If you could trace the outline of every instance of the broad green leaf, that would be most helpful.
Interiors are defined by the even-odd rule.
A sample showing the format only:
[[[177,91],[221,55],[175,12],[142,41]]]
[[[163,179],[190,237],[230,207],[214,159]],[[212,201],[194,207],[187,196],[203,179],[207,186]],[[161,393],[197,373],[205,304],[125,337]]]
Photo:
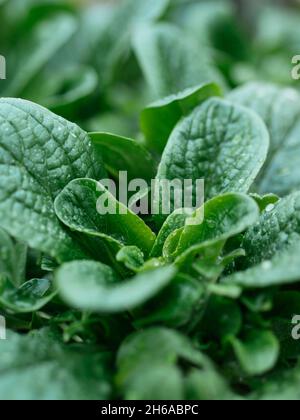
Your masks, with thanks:
[[[87,134],[77,126],[33,103],[17,99],[0,99],[0,108],[0,225],[6,229],[8,233],[31,246],[44,252],[60,260],[66,260],[83,257],[82,252],[59,222],[54,212],[53,203],[55,198],[68,182],[74,178],[89,177],[99,179],[103,174],[103,165],[100,159],[96,157]]]
[[[66,226],[79,233],[83,234],[82,243],[89,237],[91,241],[95,238],[95,246],[97,246],[97,239],[101,239],[104,244],[111,248],[112,252],[116,252],[124,245],[134,245],[141,249],[145,254],[149,253],[155,240],[155,235],[141,219],[122,204],[116,200],[114,196],[100,183],[91,179],[77,179],[68,184],[55,201],[55,207],[56,213],[59,218]]]
[[[99,150],[103,157],[107,171],[114,177],[118,177],[120,171],[127,171],[128,180],[141,179],[148,181],[154,178],[155,174],[156,166],[154,159],[148,151],[136,141],[128,138],[106,133],[90,133],[89,135],[96,150]]]
[[[174,127],[182,117],[188,115],[192,110],[210,97],[215,96],[221,96],[221,89],[214,83],[208,83],[189,88],[148,105],[142,112],[141,117],[141,127],[146,139],[146,145],[157,152],[162,153],[167,143],[167,141]]]
[[[257,330],[253,330],[248,333],[244,340],[240,340],[232,337],[231,342],[234,351],[242,367],[246,373],[252,376],[264,374],[272,369],[277,362],[279,355],[279,344],[277,338],[269,331]]]
[[[72,15],[63,14],[48,19],[39,21],[27,35],[23,38],[21,44],[16,46],[17,52],[14,52],[14,56],[8,60],[9,65],[8,72],[14,76],[9,78],[5,84],[3,94],[6,96],[20,96],[29,84],[47,63],[52,56],[72,37],[76,30],[76,21]]]
[[[7,339],[1,341],[0,352],[0,390],[1,398],[9,400],[99,400],[109,398],[111,394],[110,377],[108,369],[110,361],[107,354],[87,346],[65,346],[58,341],[55,336],[51,334],[46,330],[33,332],[26,336],[19,335],[8,331]]]
[[[25,313],[36,312],[52,300],[56,293],[52,287],[51,281],[47,279],[34,279],[26,282],[18,288],[12,287],[7,280],[0,279],[0,304],[5,308],[15,313]]]
[[[234,103],[239,103],[250,108],[258,113],[265,122],[270,133],[270,148],[268,158],[258,181],[258,185],[260,193],[275,193],[281,195],[285,195],[295,190],[300,188],[300,142],[299,138],[300,134],[300,95],[295,89],[289,88],[284,88],[271,84],[259,82],[252,82],[234,91],[229,95],[229,99]]]
[[[157,176],[158,180],[190,179],[194,182],[192,195],[196,196],[196,180],[205,179],[205,198],[209,199],[219,194],[227,192],[247,192],[255,179],[265,160],[267,153],[269,141],[268,134],[263,122],[253,112],[241,107],[233,105],[226,101],[215,98],[207,101],[193,111],[191,115],[185,118],[176,126],[171,135],[162,157]]]
[[[142,273],[131,279],[122,282],[118,282],[111,268],[100,263],[89,261],[79,261],[63,265],[56,273],[56,279],[60,295],[68,304],[76,308],[84,311],[105,312],[111,313],[124,311],[132,309],[142,304],[154,296],[168,284],[172,280],[176,273],[175,269],[171,267],[166,267]]]
[[[134,32],[134,49],[143,72],[148,83],[156,99],[160,99],[195,87],[208,82],[222,82],[222,78],[218,72],[212,65],[210,61],[210,55],[204,48],[200,49],[197,44],[179,29],[169,24],[146,25],[142,25]]]

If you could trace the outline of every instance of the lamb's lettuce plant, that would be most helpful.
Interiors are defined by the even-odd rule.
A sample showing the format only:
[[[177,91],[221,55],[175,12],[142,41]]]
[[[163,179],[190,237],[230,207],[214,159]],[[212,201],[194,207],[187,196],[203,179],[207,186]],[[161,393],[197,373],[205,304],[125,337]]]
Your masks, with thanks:
[[[293,338],[293,317],[300,314],[300,99],[297,87],[277,85],[256,63],[262,60],[261,54],[285,56],[287,43],[299,29],[300,17],[295,11],[296,29],[281,30],[275,40],[261,22],[277,18],[273,13],[264,11],[255,21],[246,23],[259,26],[255,39],[248,40],[228,1],[125,0],[120,8],[105,4],[88,6],[82,9],[60,1],[9,0],[0,2],[0,22],[6,22],[0,44],[4,52],[16,45],[16,53],[8,56],[8,80],[1,82],[0,117],[0,314],[6,318],[7,340],[0,340],[0,397],[6,399],[162,399],[229,400],[300,399],[300,342]],[[179,208],[171,196],[169,214],[162,213],[163,191],[153,197],[152,181],[175,180],[205,181],[204,204]],[[126,171],[128,181],[142,179],[150,186],[130,197],[135,205],[147,197],[157,205],[158,214],[135,214],[133,205],[126,204],[109,190],[102,180],[118,181],[119,173]],[[190,193],[196,203],[197,193],[194,185]],[[240,87],[241,79],[249,82]]]

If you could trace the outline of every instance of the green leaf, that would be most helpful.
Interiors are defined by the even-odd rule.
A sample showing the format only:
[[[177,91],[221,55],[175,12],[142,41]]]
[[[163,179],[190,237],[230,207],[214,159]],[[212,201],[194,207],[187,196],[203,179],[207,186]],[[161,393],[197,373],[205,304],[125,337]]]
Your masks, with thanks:
[[[263,374],[271,370],[275,365],[279,356],[279,344],[277,339],[270,331],[254,330],[247,334],[246,338],[242,341],[236,338],[232,338],[231,341],[234,351],[242,367],[247,374],[254,376]]]
[[[276,204],[279,200],[280,199],[277,195],[273,194],[272,193],[261,196],[255,193],[249,195],[255,200],[259,207],[261,212],[266,211],[264,210],[268,211],[273,207],[272,205]]]
[[[22,336],[8,331],[7,339],[1,341],[0,352],[0,393],[3,399],[12,400],[103,400],[110,397],[111,387],[109,383],[110,377],[108,370],[109,359],[107,354],[87,346],[63,346],[47,329]]]
[[[143,374],[134,376],[124,390],[125,400],[165,400],[184,400],[184,385],[183,376],[179,368],[163,364],[155,363],[143,367]]]
[[[270,4],[266,4],[260,12],[257,24],[256,42],[266,53],[278,50],[284,52],[288,51],[294,54],[297,49],[300,32],[299,27],[300,15],[297,9],[292,9],[281,7],[280,5]],[[277,29],[275,34],[273,30],[275,26]]]
[[[85,177],[100,178],[103,174],[103,166],[101,160],[96,158],[89,139],[84,131],[77,126],[35,104],[18,99],[0,99],[0,106],[0,208],[0,225],[6,229],[8,233],[35,248],[47,253],[61,261],[83,257],[82,252],[59,222],[54,212],[53,203],[55,198],[68,182],[74,178]]]
[[[117,261],[121,262],[129,269],[135,272],[138,272],[144,264],[145,263],[144,259],[144,255],[140,249],[134,246],[126,246],[128,247],[123,247],[118,253],[116,257]]]
[[[239,194],[228,193],[213,199],[205,203],[203,207],[197,210],[182,229],[177,231],[178,238],[177,243],[173,243],[174,248],[170,258],[176,258],[175,263],[178,267],[185,268],[190,268],[196,258],[199,258],[204,273],[209,273],[209,269],[212,268],[214,272],[217,268],[216,277],[219,277],[226,265],[226,260],[218,260],[224,246],[228,239],[242,232],[255,223],[259,216],[258,208],[254,200],[245,195]],[[199,273],[200,265],[196,267]]]
[[[52,111],[66,118],[76,115],[84,107],[88,100],[95,92],[98,86],[98,76],[93,68],[80,66],[82,67],[79,67],[68,69],[65,72],[61,71],[54,83],[53,91],[48,95],[42,97],[39,102],[40,102]],[[53,84],[54,77],[51,80]]]
[[[62,14],[47,19],[38,21],[31,31],[27,32],[25,38],[23,33],[22,42],[16,46],[17,52],[8,61],[10,68],[7,70],[14,76],[6,81],[3,96],[20,96],[27,87],[30,82],[38,75],[41,70],[58,50],[69,41],[76,30],[76,21],[72,15]]]
[[[282,370],[276,373],[272,376],[268,377],[268,381],[265,381],[252,393],[251,398],[252,400],[281,401],[299,401],[300,397],[299,387],[300,385],[300,369],[298,364],[295,368]]]
[[[157,237],[151,252],[151,257],[158,257],[162,255],[164,245],[167,239],[174,231],[183,227],[187,218],[191,216],[190,210],[186,209],[178,209],[173,212],[166,220],[161,229]]]
[[[272,192],[281,195],[285,195],[299,188],[300,184],[300,143],[299,139],[300,127],[300,95],[295,89],[279,87],[271,84],[254,82],[256,83],[250,83],[232,92],[229,96],[233,103],[239,103],[248,107],[257,112],[265,122],[270,133],[271,140],[269,153],[267,161],[259,180],[259,191],[262,193],[268,193]]]
[[[56,272],[56,279],[60,295],[68,304],[76,308],[84,311],[105,312],[120,312],[132,309],[142,304],[154,296],[168,284],[172,280],[176,273],[175,269],[171,267],[165,267],[139,274],[134,278],[122,282],[118,282],[111,268],[100,263],[89,261],[78,261],[64,265]]]
[[[97,150],[102,154],[107,171],[114,177],[118,177],[120,171],[127,171],[128,176],[128,180],[141,179],[148,181],[154,178],[155,174],[156,166],[154,159],[148,151],[136,141],[128,138],[106,133],[90,133],[89,135],[96,150]]]
[[[134,32],[134,49],[146,79],[156,99],[160,99],[199,85],[203,83],[212,82],[218,82],[223,79],[215,68],[211,65],[209,53],[204,49],[200,50],[194,40],[185,35],[181,30],[169,24],[146,25],[142,25]]]
[[[192,110],[210,97],[215,96],[221,96],[221,89],[214,83],[208,83],[189,88],[148,105],[142,112],[141,117],[141,128],[146,137],[146,145],[151,149],[159,153],[162,153],[167,143],[167,141],[174,127],[182,117],[188,115]]]
[[[182,25],[185,31],[191,35],[195,39],[199,42],[200,46],[207,45],[216,50],[219,54],[217,57],[221,64],[229,66],[233,60],[244,61],[249,58],[249,41],[246,36],[246,29],[241,24],[241,17],[236,12],[235,4],[231,2],[220,0],[219,1],[201,0],[201,2],[190,2],[192,4],[184,5],[180,16],[182,20]],[[250,21],[255,11],[256,2],[243,4],[242,12],[246,14]]]
[[[210,401],[231,400],[235,398],[224,378],[215,371],[213,369],[199,370],[194,369],[188,376],[186,380],[186,392],[189,400],[200,401]]]
[[[117,364],[118,368],[117,381],[118,387],[128,396],[140,399],[147,394],[147,398],[152,399],[158,396],[157,391],[154,387],[154,381],[157,385],[162,381],[163,387],[162,392],[162,396],[168,396],[172,399],[182,393],[180,384],[182,376],[181,370],[176,369],[181,361],[184,362],[185,366],[192,365],[201,368],[213,368],[210,360],[199,351],[195,349],[188,338],[173,330],[157,327],[138,332],[128,337],[121,346],[118,352]],[[168,374],[173,379],[172,384],[167,379],[163,380],[159,374],[159,370]],[[174,392],[173,397],[165,388],[167,383]],[[142,382],[142,378],[146,379]]]
[[[267,131],[262,121],[253,112],[241,107],[233,105],[226,101],[218,99],[210,99],[196,109],[190,116],[183,119],[175,128],[170,137],[158,169],[157,179],[178,180],[190,179],[194,181],[204,178],[206,198],[207,199],[226,192],[247,192],[255,179],[265,160],[267,153],[269,140]],[[196,196],[196,185],[193,185],[193,195]]]
[[[251,267],[244,271],[240,271],[224,278],[222,282],[227,285],[235,285],[240,286],[246,289],[263,288],[274,286],[297,283],[300,281],[300,268],[298,263],[300,254],[300,243],[292,245],[283,251],[280,251],[270,259],[266,260]]]
[[[247,256],[243,263],[243,267],[247,267],[255,265],[264,261],[272,259],[277,253],[285,250],[291,245],[300,241],[300,192],[296,192],[267,207],[265,211],[260,217],[257,223],[246,232],[242,245],[246,252]]]
[[[242,313],[240,307],[236,302],[229,299],[217,296],[212,296],[209,300],[203,317],[200,324],[199,329],[206,338],[214,339],[223,341],[234,336],[238,335],[242,327]]]
[[[36,312],[52,300],[56,293],[52,288],[52,284],[50,280],[46,279],[34,279],[26,282],[18,288],[12,287],[6,279],[0,278],[0,304],[5,308],[15,313],[25,313]]]
[[[141,219],[122,204],[116,200],[114,196],[100,183],[91,179],[77,179],[68,184],[55,201],[55,207],[56,213],[59,218],[66,226],[79,233],[83,234],[82,242],[89,238],[92,245],[94,239],[95,247],[100,243],[96,239],[102,239],[102,247],[107,245],[113,253],[117,252],[125,245],[134,245],[141,249],[145,254],[149,253],[155,240],[155,235]],[[100,255],[103,249],[98,249]]]
[[[27,255],[28,249],[25,243],[19,242],[14,242],[10,236],[6,232],[6,231],[0,228],[0,276],[7,279],[13,284],[17,286],[23,283],[25,278],[26,265],[27,261]]]
[[[2,229],[0,229],[0,273],[1,277],[11,279],[13,282],[15,279],[15,269],[16,253],[15,246],[12,240],[8,234]]]
[[[254,200],[247,196],[242,194],[227,193],[214,198],[204,204],[204,206],[196,211],[186,222],[180,238],[176,252],[179,255],[194,245],[214,240],[225,241],[229,238],[234,236],[242,232],[255,223],[259,217],[259,213],[258,208]]]
[[[203,285],[195,279],[186,275],[178,274],[169,286],[147,304],[142,310],[135,313],[135,318],[134,325],[138,328],[143,328],[155,324],[162,324],[171,328],[181,328],[188,325],[188,324],[193,318],[197,310],[201,309],[204,303],[203,297],[205,296],[205,291]]]
[[[262,288],[276,285],[294,283],[299,281],[300,277],[300,272],[298,263],[300,252],[300,233],[299,229],[300,205],[300,193],[296,192],[281,200],[267,209],[260,217],[260,220],[246,232],[242,245],[246,252],[247,257],[241,263],[241,268],[249,268],[245,271],[240,271],[229,276],[222,281],[227,284],[235,284],[247,288]]]
[[[164,12],[169,4],[169,0],[152,0],[151,4],[142,0],[122,0],[121,4],[115,7],[114,11],[110,17],[102,27],[101,35],[97,47],[97,51],[101,51],[101,54],[98,54],[96,61],[101,77],[101,83],[105,86],[111,82],[114,73],[122,58],[126,57],[130,48],[130,40],[135,27],[139,24],[143,24],[157,20]]]

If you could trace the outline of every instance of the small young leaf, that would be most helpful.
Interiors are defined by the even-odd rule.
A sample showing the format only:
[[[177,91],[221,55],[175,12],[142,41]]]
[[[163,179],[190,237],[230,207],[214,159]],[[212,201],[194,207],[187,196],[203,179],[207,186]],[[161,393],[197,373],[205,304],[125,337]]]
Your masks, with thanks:
[[[34,279],[26,282],[16,289],[10,285],[8,281],[7,281],[0,277],[0,304],[5,308],[15,313],[25,313],[36,312],[52,300],[56,293],[57,292],[52,290],[52,284],[50,280],[46,279]]]
[[[144,264],[145,263],[144,258],[144,254],[137,247],[133,246],[126,246],[128,247],[123,247],[118,253],[116,257],[117,261],[121,262],[129,269],[135,272],[138,272]]]
[[[203,317],[200,324],[199,329],[205,337],[223,341],[227,339],[238,335],[242,327],[242,313],[240,307],[236,302],[226,298],[217,296],[212,296],[209,300]]]
[[[247,196],[242,194],[227,193],[214,198],[205,203],[203,207],[199,209],[187,220],[184,228],[176,251],[178,255],[182,253],[194,245],[214,240],[223,241],[242,232],[255,223],[259,217],[258,208],[254,200]],[[201,219],[203,214],[203,222]],[[196,223],[199,219],[199,224]]]
[[[235,397],[223,377],[214,370],[213,369],[199,370],[194,369],[188,376],[186,380],[186,392],[189,400],[202,401],[207,401],[234,400]]]
[[[166,220],[159,233],[157,237],[151,252],[151,257],[158,257],[162,255],[163,248],[165,243],[167,239],[174,231],[183,227],[187,218],[191,216],[190,211],[185,209],[178,209],[173,212]]]
[[[231,341],[234,351],[242,367],[247,374],[254,376],[263,374],[271,370],[275,365],[279,356],[279,343],[275,336],[270,331],[253,330],[247,334],[245,340],[240,340],[236,338],[232,338]]]

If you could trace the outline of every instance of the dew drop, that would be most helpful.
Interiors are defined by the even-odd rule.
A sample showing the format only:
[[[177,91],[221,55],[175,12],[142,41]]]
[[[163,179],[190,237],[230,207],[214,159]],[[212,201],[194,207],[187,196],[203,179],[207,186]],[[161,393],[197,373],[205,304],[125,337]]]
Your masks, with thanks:
[[[266,207],[265,211],[268,212],[270,212],[274,210],[275,206],[274,204],[270,204]]]
[[[264,263],[263,261],[262,268],[265,270],[270,270],[272,268],[272,264],[271,261],[265,261]]]

